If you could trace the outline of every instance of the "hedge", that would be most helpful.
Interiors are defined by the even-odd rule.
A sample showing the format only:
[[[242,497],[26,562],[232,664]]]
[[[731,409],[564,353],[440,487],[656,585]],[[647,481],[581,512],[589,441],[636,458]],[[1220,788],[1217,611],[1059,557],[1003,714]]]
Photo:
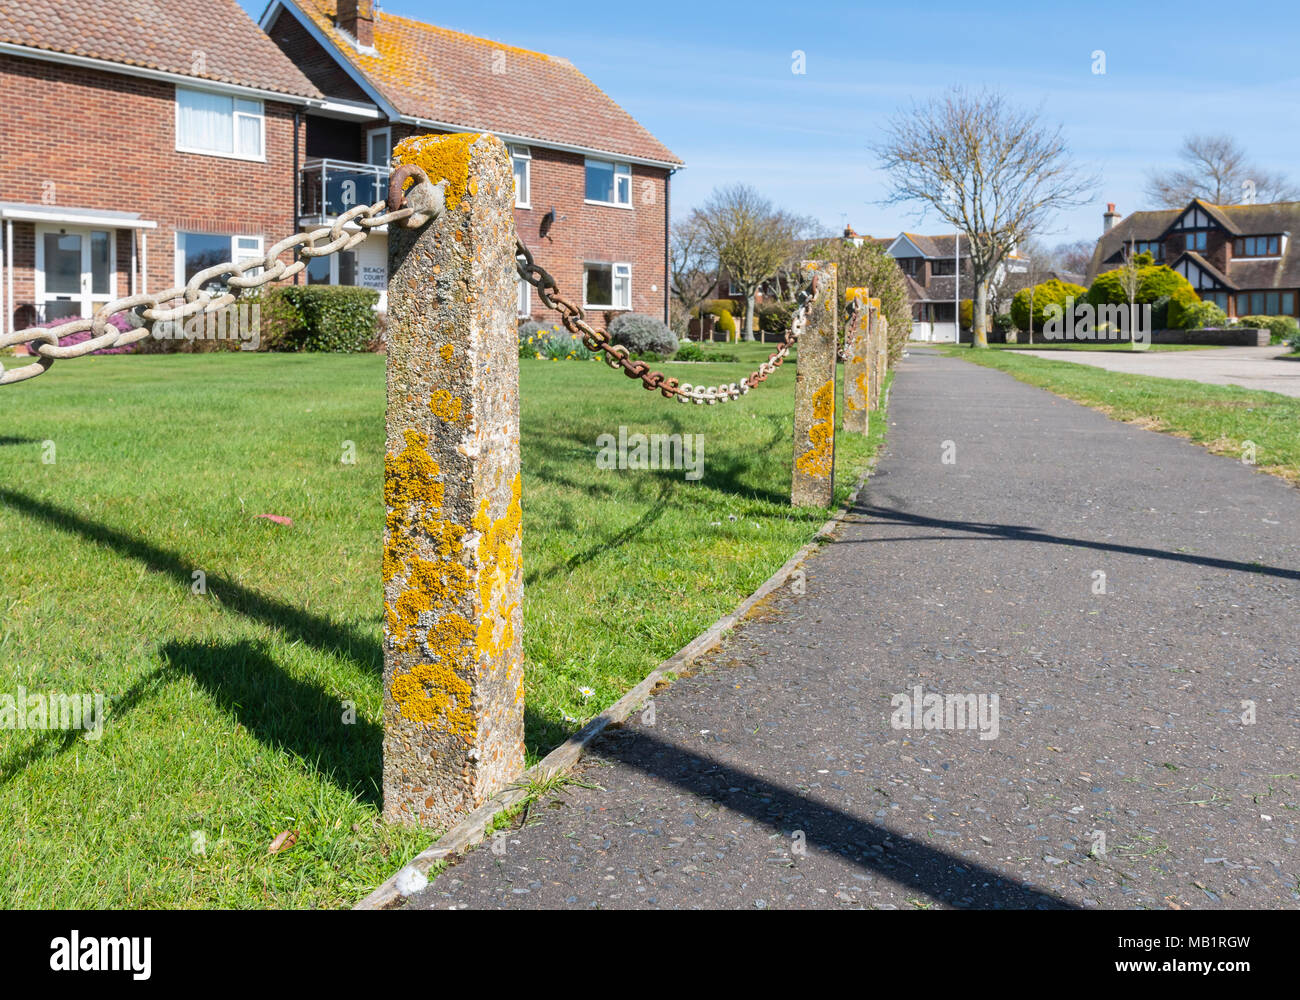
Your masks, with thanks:
[[[1240,327],[1265,329],[1269,330],[1271,343],[1276,344],[1283,343],[1296,334],[1300,326],[1295,318],[1290,316],[1277,316],[1255,315],[1240,318],[1237,322]]]
[[[379,317],[375,310],[379,295],[378,290],[352,286],[316,285],[286,285],[268,289],[250,299],[240,299],[258,304],[261,311],[261,349],[271,351],[351,353],[367,352],[376,339],[379,329]]]
[[[1018,330],[1029,331],[1031,322],[1030,309],[1031,293],[1033,308],[1032,322],[1034,330],[1041,331],[1048,318],[1046,310],[1051,305],[1059,306],[1063,318],[1069,298],[1077,305],[1083,303],[1088,292],[1081,286],[1055,279],[1051,279],[1036,286],[1020,290],[1013,298],[1010,310],[1012,320]]]

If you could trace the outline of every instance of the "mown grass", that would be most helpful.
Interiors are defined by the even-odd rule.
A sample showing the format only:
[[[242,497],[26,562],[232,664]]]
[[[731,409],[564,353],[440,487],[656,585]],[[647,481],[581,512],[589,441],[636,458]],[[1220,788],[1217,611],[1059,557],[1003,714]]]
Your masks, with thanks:
[[[356,901],[432,840],[430,833],[380,823],[382,466],[384,447],[384,359],[375,356],[201,355],[97,358],[59,364],[44,378],[0,393],[0,694],[103,692],[111,701],[103,736],[0,729],[0,905],[10,907],[336,907]],[[670,404],[598,363],[521,363],[528,753],[532,763],[753,590],[816,531],[827,512],[790,509],[792,364],[738,404],[709,407]],[[638,431],[704,435],[704,478],[688,483],[680,470],[605,472],[595,466],[597,436]],[[878,442],[883,419],[870,441],[841,436],[836,496],[844,497]],[[657,366],[696,383],[738,378],[751,364]],[[298,830],[293,848],[268,856],[277,832]],[[750,362],[771,348],[729,345]],[[255,516],[264,513],[292,517],[291,528]],[[356,464],[341,463],[346,441],[355,443]],[[196,571],[206,575],[206,594],[194,594]]]
[[[941,349],[950,356],[1005,371],[1020,380],[1100,410],[1113,417],[1187,438],[1218,454],[1241,458],[1247,454],[1248,442],[1254,443],[1256,465],[1262,470],[1300,484],[1300,399],[1263,391],[1115,372],[1073,363],[1032,357],[1008,351],[985,351],[948,347]]]

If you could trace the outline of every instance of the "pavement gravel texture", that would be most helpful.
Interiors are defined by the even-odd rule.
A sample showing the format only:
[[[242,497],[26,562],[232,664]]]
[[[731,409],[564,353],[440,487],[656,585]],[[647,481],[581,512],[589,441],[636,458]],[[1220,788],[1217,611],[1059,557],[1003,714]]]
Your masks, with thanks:
[[[1300,398],[1300,359],[1289,359],[1282,356],[1290,350],[1286,347],[1274,346],[1269,348],[1248,347],[1162,352],[1146,352],[1024,351],[1029,355],[1050,360],[1067,361],[1132,374],[1199,381],[1207,384],[1228,385],[1273,392]]]
[[[407,908],[1300,908],[1300,604],[1300,493],[1285,483],[1181,440],[1120,423],[995,371],[915,349],[897,367],[886,448],[851,517],[804,566],[803,576],[766,602],[693,670],[655,693],[652,712],[637,714],[596,742],[574,773],[579,781],[535,802],[521,821],[463,856],[407,902]],[[997,695],[997,732],[956,715],[916,718],[896,707],[919,686],[924,695]]]

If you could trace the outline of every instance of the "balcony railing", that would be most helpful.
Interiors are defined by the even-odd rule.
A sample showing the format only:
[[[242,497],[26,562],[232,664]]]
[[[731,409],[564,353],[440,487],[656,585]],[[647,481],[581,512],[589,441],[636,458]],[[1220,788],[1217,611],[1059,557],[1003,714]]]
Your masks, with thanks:
[[[329,159],[311,159],[306,161],[301,172],[299,216],[301,224],[325,224],[359,204],[372,204],[386,198],[390,172],[390,167]]]

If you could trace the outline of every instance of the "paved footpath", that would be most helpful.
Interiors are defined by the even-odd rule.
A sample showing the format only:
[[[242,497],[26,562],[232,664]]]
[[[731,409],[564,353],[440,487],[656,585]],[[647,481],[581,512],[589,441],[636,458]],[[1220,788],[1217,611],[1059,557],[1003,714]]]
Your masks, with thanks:
[[[1066,361],[1132,374],[1200,381],[1208,384],[1229,385],[1300,397],[1300,361],[1281,358],[1290,349],[1282,345],[1266,348],[1220,348],[1200,350],[1141,352],[1025,351],[1029,355],[1051,360]]]
[[[409,907],[611,908],[738,907],[1299,908],[1300,883],[1300,490],[1176,438],[1129,427],[992,370],[914,349],[896,370],[888,446],[851,522],[807,564],[805,593],[785,588],[688,676],[656,694],[653,720],[637,715],[596,744],[577,774],[597,790],[570,786],[533,807],[524,825],[455,863],[412,900]],[[891,698],[921,685],[925,694],[998,694],[998,734],[986,741],[973,729],[902,730],[891,725]],[[1254,704],[1254,723],[1243,724],[1243,700]],[[941,461],[950,440],[956,463]]]

